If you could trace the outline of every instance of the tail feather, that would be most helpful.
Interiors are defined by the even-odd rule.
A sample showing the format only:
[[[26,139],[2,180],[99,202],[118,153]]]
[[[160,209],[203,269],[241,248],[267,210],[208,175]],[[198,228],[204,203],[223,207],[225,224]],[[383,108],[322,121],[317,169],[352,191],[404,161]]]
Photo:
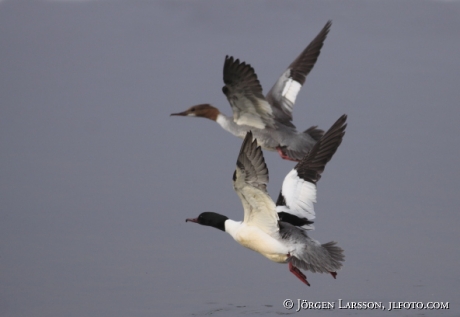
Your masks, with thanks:
[[[307,246],[303,253],[295,256],[291,257],[290,262],[295,266],[305,270],[308,270],[315,273],[328,273],[335,272],[341,268],[345,257],[343,254],[343,249],[337,246],[335,241],[333,241],[320,245],[319,243],[311,244]]]
[[[330,256],[332,261],[340,268],[341,267],[345,257],[343,253],[343,249],[337,246],[337,242],[333,241],[329,242],[321,245],[325,249],[326,249]]]
[[[309,135],[316,141],[318,141],[323,137],[324,133],[324,130],[320,129],[317,128],[317,126],[313,126],[302,132]]]

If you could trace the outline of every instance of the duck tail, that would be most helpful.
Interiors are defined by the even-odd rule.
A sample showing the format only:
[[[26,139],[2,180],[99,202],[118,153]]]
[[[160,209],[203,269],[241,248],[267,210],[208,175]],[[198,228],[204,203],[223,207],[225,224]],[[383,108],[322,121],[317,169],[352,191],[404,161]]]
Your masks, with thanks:
[[[338,269],[341,267],[345,257],[343,253],[343,249],[338,246],[337,247],[337,242],[333,241],[329,242],[321,245],[328,253],[330,256],[330,265],[335,268]]]
[[[311,137],[316,141],[319,141],[322,137],[324,134],[324,130],[318,129],[317,126],[313,126],[302,132],[306,134],[307,134]]]

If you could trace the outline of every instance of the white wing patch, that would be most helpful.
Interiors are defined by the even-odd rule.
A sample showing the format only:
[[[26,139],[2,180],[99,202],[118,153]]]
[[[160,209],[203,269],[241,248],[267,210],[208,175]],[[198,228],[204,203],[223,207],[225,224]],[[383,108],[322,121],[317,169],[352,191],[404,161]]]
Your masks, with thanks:
[[[312,183],[306,181],[302,179],[298,176],[297,171],[293,168],[286,176],[283,183],[282,188],[282,193],[285,198],[286,204],[289,209],[288,212],[299,217],[304,218],[311,220],[315,218],[314,203],[316,203],[316,185]]]
[[[286,98],[288,100],[293,104],[294,104],[297,96],[302,86],[299,82],[296,81],[291,78],[289,78],[286,82],[283,89],[282,93],[282,97]],[[290,110],[292,111],[292,107]]]

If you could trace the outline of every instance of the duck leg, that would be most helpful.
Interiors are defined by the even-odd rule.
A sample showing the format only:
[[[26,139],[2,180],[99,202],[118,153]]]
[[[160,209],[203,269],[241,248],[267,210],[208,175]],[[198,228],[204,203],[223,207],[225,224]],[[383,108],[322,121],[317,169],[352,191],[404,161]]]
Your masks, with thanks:
[[[298,160],[293,159],[289,157],[289,156],[284,153],[283,149],[279,146],[277,147],[276,148],[276,149],[282,159],[298,162]]]
[[[335,280],[336,279],[337,273],[335,272],[329,272],[332,276]]]
[[[289,269],[291,273],[292,273],[304,283],[309,286],[311,286],[310,285],[306,278],[306,275],[301,272],[298,268],[291,264],[293,263],[289,262]]]

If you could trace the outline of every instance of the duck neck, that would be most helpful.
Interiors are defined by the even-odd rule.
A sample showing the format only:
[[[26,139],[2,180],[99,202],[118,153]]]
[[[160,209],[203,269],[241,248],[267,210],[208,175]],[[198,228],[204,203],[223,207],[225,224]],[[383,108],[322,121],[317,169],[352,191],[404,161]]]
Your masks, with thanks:
[[[246,136],[247,129],[244,128],[244,126],[240,126],[238,125],[234,122],[232,117],[229,117],[221,113],[220,112],[217,116],[216,121],[223,129],[229,132],[238,137],[244,138],[245,134]]]
[[[228,218],[225,222],[224,227],[225,225],[225,232],[226,232],[231,235],[235,240],[236,238],[236,234],[240,228],[242,223],[241,221],[236,221],[229,219]]]

